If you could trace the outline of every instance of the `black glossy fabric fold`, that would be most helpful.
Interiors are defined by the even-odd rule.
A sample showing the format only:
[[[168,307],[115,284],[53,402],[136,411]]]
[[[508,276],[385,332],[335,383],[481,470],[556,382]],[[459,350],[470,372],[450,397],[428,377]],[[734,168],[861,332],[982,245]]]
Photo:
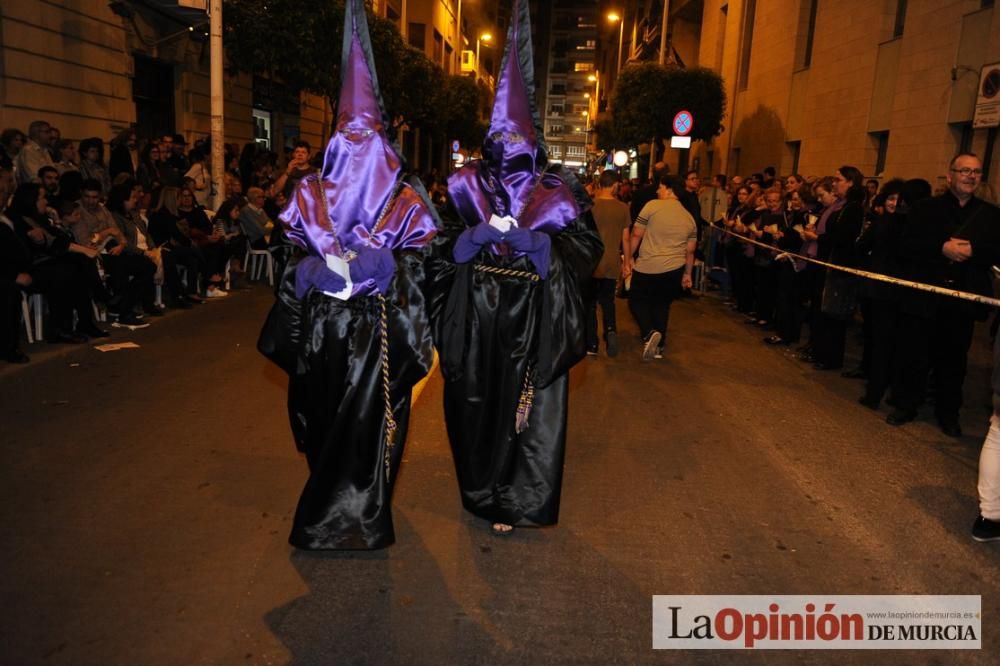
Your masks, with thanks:
[[[439,244],[432,264],[431,313],[445,381],[444,402],[446,422],[464,507],[479,518],[521,526],[539,526],[557,523],[565,446],[569,369],[585,355],[585,313],[581,283],[588,280],[604,251],[589,211],[568,223],[563,230],[552,235],[552,253],[549,277],[538,282],[476,271],[471,264],[455,265],[450,257],[453,241],[473,220],[463,220],[453,208],[444,216],[446,243]],[[518,402],[529,366],[535,391],[527,429],[517,434],[515,425]],[[499,256],[483,250],[475,263],[532,272],[529,259]]]
[[[295,261],[286,270],[278,297],[257,347],[289,373],[289,415],[297,448],[306,456],[310,473],[299,501],[289,542],[298,548],[311,550],[384,548],[395,541],[389,502],[405,443],[412,387],[429,371],[433,360],[433,345],[424,294],[424,252],[397,252],[397,272],[386,298],[389,341],[390,396],[397,425],[388,481],[384,472],[385,432],[380,349],[380,309],[377,296],[341,301],[312,289],[301,302],[294,298]]]

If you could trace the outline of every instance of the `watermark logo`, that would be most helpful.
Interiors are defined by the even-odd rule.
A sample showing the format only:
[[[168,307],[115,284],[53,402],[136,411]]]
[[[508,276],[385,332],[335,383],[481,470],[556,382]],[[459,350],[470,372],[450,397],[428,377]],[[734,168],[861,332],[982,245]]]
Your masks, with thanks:
[[[718,595],[695,595],[675,596],[655,595],[653,599],[653,649],[981,649],[981,597],[970,595],[875,596],[871,595],[788,595],[784,596]]]

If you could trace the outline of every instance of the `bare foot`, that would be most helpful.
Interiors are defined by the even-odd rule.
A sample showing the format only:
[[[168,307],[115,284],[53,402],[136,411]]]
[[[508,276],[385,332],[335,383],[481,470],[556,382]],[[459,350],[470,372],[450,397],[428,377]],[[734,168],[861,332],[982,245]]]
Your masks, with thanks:
[[[492,531],[494,535],[504,536],[510,534],[514,529],[512,525],[501,523],[494,523],[492,526]]]

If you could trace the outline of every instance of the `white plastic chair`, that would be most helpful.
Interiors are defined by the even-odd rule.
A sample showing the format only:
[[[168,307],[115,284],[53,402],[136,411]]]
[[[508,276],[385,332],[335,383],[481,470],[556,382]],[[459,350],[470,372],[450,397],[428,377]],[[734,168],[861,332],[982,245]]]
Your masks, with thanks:
[[[26,334],[28,344],[32,344],[35,340],[32,329],[31,314],[29,300],[27,293],[21,292],[22,299],[21,300],[22,318]]]
[[[255,250],[247,243],[247,250],[244,260],[244,266],[248,276],[252,279],[257,280],[261,278],[265,269],[266,271],[269,285],[274,286],[274,260],[269,250]]]
[[[36,293],[29,296],[30,307],[33,318],[33,330],[35,342],[44,340],[43,326],[44,314],[46,305],[43,294]]]

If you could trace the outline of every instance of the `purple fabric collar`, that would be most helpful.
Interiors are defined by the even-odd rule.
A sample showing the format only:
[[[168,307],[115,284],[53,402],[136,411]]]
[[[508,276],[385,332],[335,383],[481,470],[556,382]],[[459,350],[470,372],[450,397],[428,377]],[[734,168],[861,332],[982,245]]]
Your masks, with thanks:
[[[286,227],[289,239],[315,256],[338,255],[338,247],[345,251],[357,250],[365,246],[378,248],[385,247],[395,250],[415,249],[423,246],[433,238],[437,231],[434,215],[418,192],[407,183],[402,183],[398,194],[386,214],[382,224],[377,232],[370,235],[374,221],[346,218],[338,219],[331,214],[325,214],[320,207],[325,204],[328,212],[333,211],[338,185],[326,180],[319,180],[322,190],[321,199],[317,200],[315,184],[319,176],[311,174],[302,180],[280,216]],[[330,221],[334,229],[326,227],[326,219]]]
[[[520,227],[552,234],[558,233],[584,212],[570,188],[555,170],[547,170],[539,177],[531,176],[535,186],[528,184],[526,191],[526,204],[517,221]],[[492,180],[482,161],[478,160],[470,162],[448,178],[448,191],[454,207],[467,226],[489,221],[494,214],[502,216],[506,214],[516,215],[518,211],[499,210],[491,184]]]

